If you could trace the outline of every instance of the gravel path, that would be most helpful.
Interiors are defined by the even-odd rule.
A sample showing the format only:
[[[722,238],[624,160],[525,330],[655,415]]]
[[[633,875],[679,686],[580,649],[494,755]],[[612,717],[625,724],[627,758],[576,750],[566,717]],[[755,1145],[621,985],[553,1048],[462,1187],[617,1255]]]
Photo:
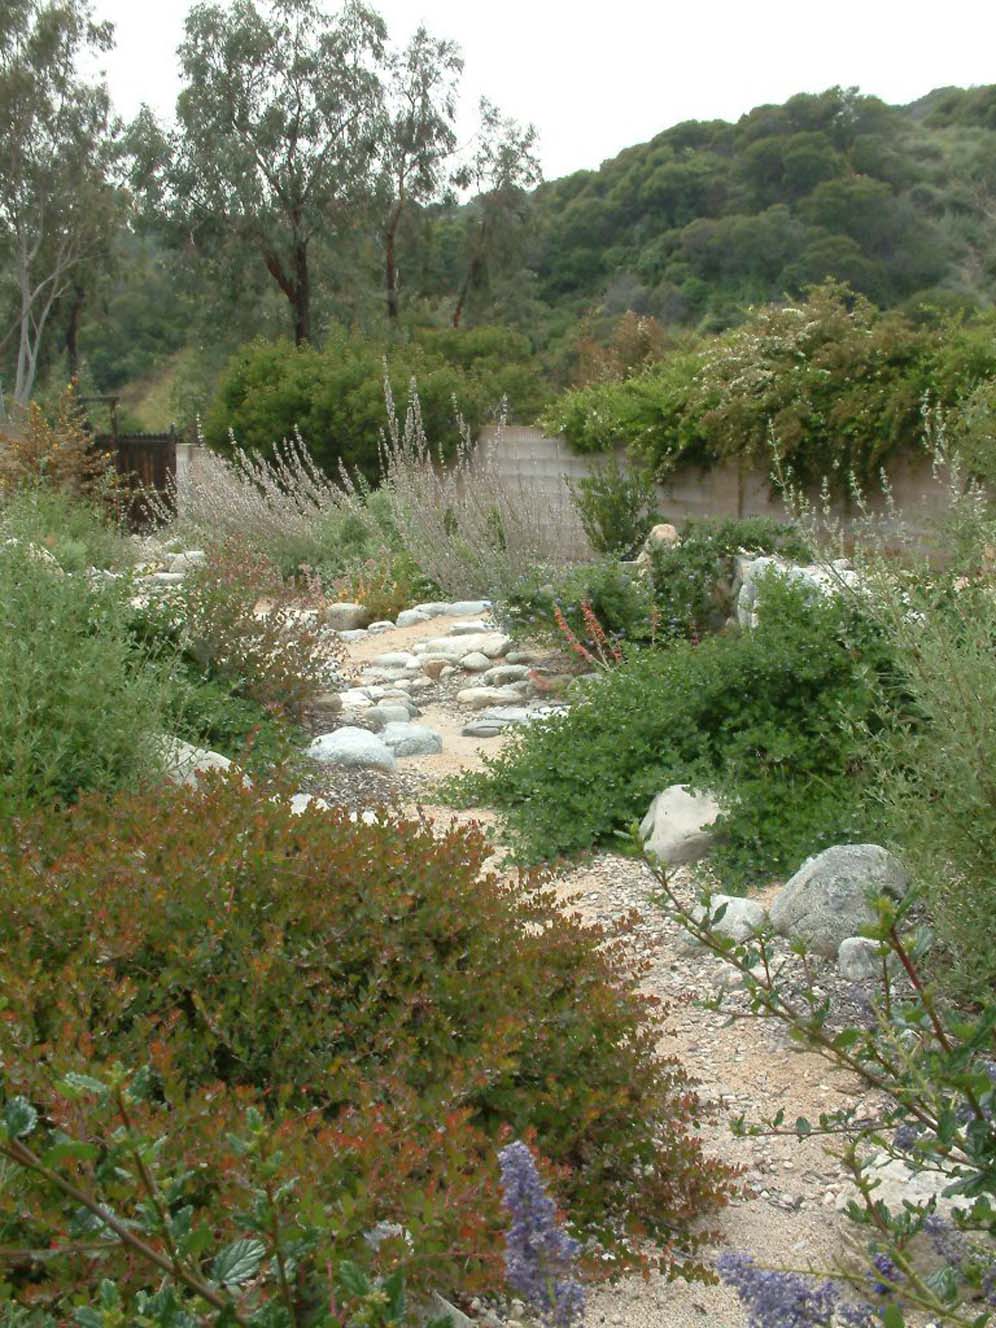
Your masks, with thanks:
[[[733,1138],[728,1122],[741,1114],[757,1120],[783,1109],[787,1122],[846,1104],[862,1111],[861,1087],[811,1053],[797,1051],[782,1028],[769,1021],[730,1018],[746,1011],[746,999],[723,963],[689,941],[685,932],[655,903],[656,880],[643,862],[610,854],[600,854],[560,874],[555,885],[565,907],[596,923],[609,923],[635,910],[641,914],[631,940],[647,964],[644,988],[670,1006],[661,1052],[678,1057],[698,1082],[698,1093],[712,1106],[701,1126],[706,1146],[742,1170],[743,1195],[716,1221],[727,1247],[748,1252],[763,1264],[826,1268],[842,1253],[843,1220],[838,1211],[846,1186],[842,1170],[822,1140],[786,1138]],[[426,811],[441,826],[472,821],[493,826],[495,818],[487,811],[458,811],[432,804],[432,788],[438,776],[480,766],[482,753],[498,751],[503,739],[466,739],[459,734],[467,714],[453,700],[459,679],[420,695],[421,720],[443,734],[442,754],[404,760],[395,775],[367,771],[323,772],[312,790],[355,805],[390,802]],[[585,1324],[651,1328],[683,1328],[708,1324],[712,1328],[745,1328],[747,1317],[734,1294],[723,1287],[633,1277],[592,1292]],[[350,644],[349,663],[357,672],[374,654],[404,648],[440,632],[439,622],[430,622]],[[841,982],[834,967],[825,964],[817,975],[837,1011],[849,1018],[860,1011],[860,995]],[[689,872],[676,875],[675,885],[691,902],[696,892]],[[699,1002],[724,990],[723,1010],[704,1009]]]

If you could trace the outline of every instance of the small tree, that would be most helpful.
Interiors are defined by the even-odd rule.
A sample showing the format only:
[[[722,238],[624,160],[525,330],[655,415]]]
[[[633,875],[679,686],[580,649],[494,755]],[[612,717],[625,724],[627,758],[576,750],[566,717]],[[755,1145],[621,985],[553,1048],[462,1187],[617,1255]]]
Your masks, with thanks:
[[[115,215],[115,198],[108,177],[118,149],[105,86],[80,80],[75,69],[80,55],[111,47],[111,24],[93,24],[88,0],[24,0],[0,6],[0,241],[16,310],[0,348],[15,347],[14,400],[22,405],[30,399],[53,306],[78,282],[85,264],[102,246]]]

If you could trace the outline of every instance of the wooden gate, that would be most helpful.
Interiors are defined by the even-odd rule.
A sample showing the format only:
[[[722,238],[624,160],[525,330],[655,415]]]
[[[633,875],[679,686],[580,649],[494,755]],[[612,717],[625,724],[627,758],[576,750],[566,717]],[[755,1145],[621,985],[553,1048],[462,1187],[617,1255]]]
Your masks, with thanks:
[[[176,433],[171,432],[162,434],[136,434],[98,437],[97,445],[111,452],[114,458],[116,469],[132,492],[128,510],[129,526],[139,532],[157,524],[145,496],[150,493],[157,495],[159,502],[171,510],[174,504],[176,468]]]

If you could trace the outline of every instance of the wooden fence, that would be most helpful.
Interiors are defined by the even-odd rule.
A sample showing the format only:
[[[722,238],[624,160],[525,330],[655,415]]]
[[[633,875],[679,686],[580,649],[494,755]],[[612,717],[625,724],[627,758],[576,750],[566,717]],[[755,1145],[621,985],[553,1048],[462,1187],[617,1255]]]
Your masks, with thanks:
[[[95,439],[97,446],[112,453],[117,471],[132,490],[128,511],[129,526],[134,530],[142,531],[154,523],[143,494],[154,491],[164,504],[172,505],[175,492],[177,435],[173,432],[159,434],[103,435]]]

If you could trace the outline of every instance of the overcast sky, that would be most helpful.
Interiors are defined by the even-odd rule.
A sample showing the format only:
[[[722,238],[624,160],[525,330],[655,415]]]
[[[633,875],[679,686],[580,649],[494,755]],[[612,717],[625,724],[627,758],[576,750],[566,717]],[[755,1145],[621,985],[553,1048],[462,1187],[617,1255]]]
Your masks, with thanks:
[[[797,91],[819,91],[833,85],[857,86],[892,103],[906,103],[939,86],[996,83],[996,4],[991,0],[819,0],[754,0],[750,3],[721,0],[603,0],[598,4],[577,0],[373,0],[395,40],[403,41],[422,20],[433,34],[458,41],[465,56],[463,128],[468,133],[475,101],[483,93],[521,121],[533,121],[540,133],[540,156],[547,179],[594,166],[623,149],[685,119],[734,119],[757,104],[782,101]],[[190,0],[95,0],[95,12],[116,24],[117,48],[103,62],[118,111],[128,118],[146,101],[164,116],[171,113],[178,86],[175,53]]]

